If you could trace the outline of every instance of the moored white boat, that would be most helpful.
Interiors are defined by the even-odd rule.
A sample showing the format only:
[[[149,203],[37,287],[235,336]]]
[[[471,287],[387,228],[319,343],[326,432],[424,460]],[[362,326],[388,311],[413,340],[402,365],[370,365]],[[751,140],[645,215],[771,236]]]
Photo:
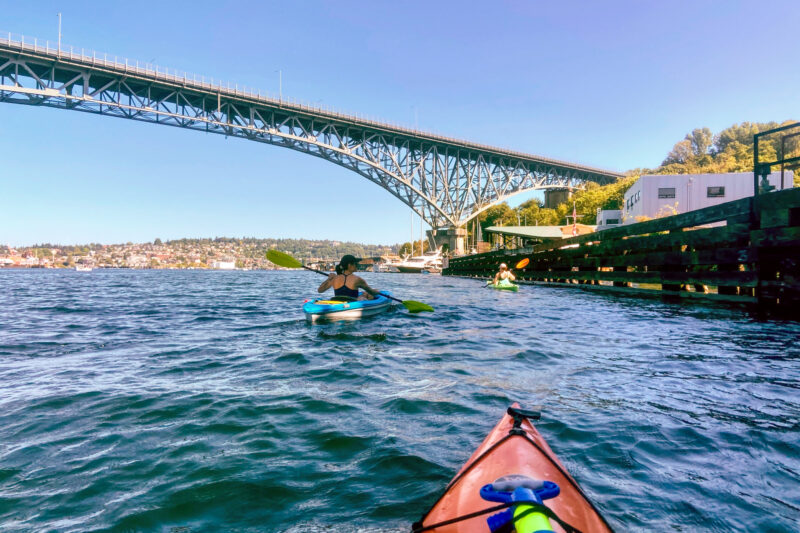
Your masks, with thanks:
[[[437,269],[440,271],[442,266],[441,249],[427,252],[420,256],[416,256],[408,258],[402,262],[395,265],[398,270],[403,273],[421,273],[423,269],[427,270],[429,272]]]
[[[381,259],[382,260],[379,264],[379,272],[398,273],[397,265],[401,263],[406,260],[408,256],[403,256],[401,259],[396,256],[382,256]]]

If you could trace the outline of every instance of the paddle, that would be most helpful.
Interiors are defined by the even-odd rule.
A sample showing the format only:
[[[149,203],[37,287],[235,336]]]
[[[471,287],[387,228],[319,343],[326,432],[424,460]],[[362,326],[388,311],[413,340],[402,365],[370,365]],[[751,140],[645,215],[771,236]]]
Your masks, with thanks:
[[[530,263],[530,259],[528,258],[524,258],[517,263],[514,268],[517,269],[521,269],[525,267]],[[491,281],[487,281],[487,283],[484,287],[484,288],[488,287],[493,284],[493,280],[489,280]]]
[[[302,268],[328,277],[329,273],[306,266],[290,255],[276,250],[268,250],[265,257],[271,262],[279,266],[286,268]],[[386,294],[380,293],[385,297],[401,303],[410,313],[429,312],[434,312],[434,308],[425,303],[411,300],[402,300]]]

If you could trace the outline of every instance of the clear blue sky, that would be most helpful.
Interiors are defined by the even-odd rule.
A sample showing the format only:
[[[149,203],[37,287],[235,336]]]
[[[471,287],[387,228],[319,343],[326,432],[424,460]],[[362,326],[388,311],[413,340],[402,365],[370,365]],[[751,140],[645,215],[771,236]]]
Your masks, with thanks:
[[[228,80],[277,94],[279,68],[283,73],[283,95],[320,103],[469,140],[617,170],[658,165],[675,142],[696,127],[707,126],[716,132],[737,122],[800,119],[800,71],[796,67],[800,1],[671,1],[477,2],[383,1],[277,2],[257,1],[109,2],[0,0],[0,30],[56,40],[58,11],[63,13],[63,43]],[[289,150],[173,128],[59,110],[0,104],[0,244],[150,241],[156,238],[235,236],[324,238],[375,243],[399,243],[409,238],[409,209],[378,186],[330,163]]]

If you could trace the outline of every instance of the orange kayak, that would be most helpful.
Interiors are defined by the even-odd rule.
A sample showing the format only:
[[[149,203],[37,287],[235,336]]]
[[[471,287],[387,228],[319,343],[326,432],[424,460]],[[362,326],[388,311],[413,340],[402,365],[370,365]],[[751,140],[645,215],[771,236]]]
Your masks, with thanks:
[[[443,494],[421,520],[412,526],[412,533],[432,532],[437,533],[471,533],[509,531],[520,533],[536,533],[544,531],[593,533],[613,530],[589,500],[529,420],[540,418],[538,413],[521,409],[514,404],[447,486]]]

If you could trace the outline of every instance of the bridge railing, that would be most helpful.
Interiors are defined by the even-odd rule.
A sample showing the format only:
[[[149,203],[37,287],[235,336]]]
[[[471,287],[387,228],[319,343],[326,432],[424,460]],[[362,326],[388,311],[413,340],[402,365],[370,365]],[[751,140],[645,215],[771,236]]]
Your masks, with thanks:
[[[576,163],[562,161],[467,141],[402,125],[359,113],[337,111],[329,106],[310,104],[291,97],[276,97],[265,92],[237,84],[176,69],[171,69],[148,62],[142,62],[128,58],[64,44],[59,47],[58,43],[10,32],[0,32],[0,45],[15,50],[26,51],[81,63],[115,70],[122,73],[135,74],[205,90],[228,96],[240,97],[263,102],[271,106],[277,106],[322,115],[379,129],[392,129],[398,133],[481,150],[501,153],[508,156],[526,159],[534,159],[543,163],[597,173],[606,176],[622,176],[615,172]]]
[[[56,58],[77,61],[94,66],[109,68],[126,73],[133,73],[184,85],[188,85],[229,95],[250,98],[263,101],[273,105],[289,105],[303,110],[333,115],[344,119],[365,121],[377,126],[390,126],[420,133],[422,131],[410,129],[388,121],[379,121],[357,113],[344,113],[327,106],[323,106],[306,103],[293,97],[276,97],[262,91],[237,84],[176,69],[171,69],[148,62],[142,62],[124,57],[64,44],[59,48],[57,43],[8,32],[0,32],[0,45],[4,45],[8,48],[48,55]]]
[[[8,48],[48,55],[57,58],[82,62],[89,65],[109,68],[126,73],[138,74],[176,83],[184,84],[231,95],[258,99],[277,105],[286,103],[306,109],[340,114],[325,106],[315,106],[303,103],[294,98],[278,98],[254,89],[239,85],[177,69],[171,69],[148,62],[142,62],[124,57],[97,52],[91,49],[77,48],[71,45],[64,45],[59,48],[57,44],[50,41],[27,37],[23,35],[9,32],[0,33],[0,44],[5,44]]]
[[[422,135],[427,133],[420,130],[411,128],[389,121],[372,118],[364,114],[338,111],[329,106],[311,104],[292,97],[276,97],[260,90],[221,80],[177,69],[171,69],[148,62],[142,62],[121,56],[98,52],[94,50],[67,45],[63,45],[59,48],[57,43],[10,32],[0,32],[0,45],[5,45],[9,48],[43,54],[58,58],[112,69],[126,73],[132,73],[230,95],[258,100],[274,105],[286,105],[306,111],[326,114],[347,120],[356,120],[378,127],[390,126],[411,133]],[[436,134],[435,137],[455,142],[464,142]]]

